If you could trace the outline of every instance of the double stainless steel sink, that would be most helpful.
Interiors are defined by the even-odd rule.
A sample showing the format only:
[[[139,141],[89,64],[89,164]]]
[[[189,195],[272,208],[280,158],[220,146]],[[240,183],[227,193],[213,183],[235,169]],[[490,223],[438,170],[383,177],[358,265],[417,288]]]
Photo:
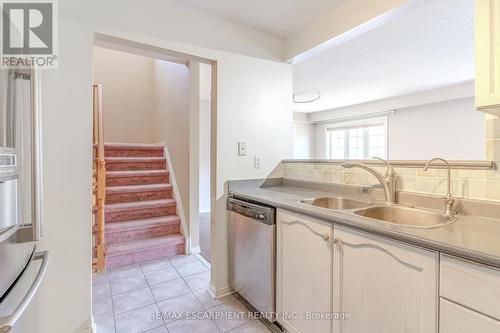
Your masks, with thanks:
[[[339,210],[356,209],[365,208],[372,204],[369,202],[351,199],[340,197],[323,197],[321,198],[317,198],[302,200],[301,203],[307,204],[318,207],[329,209]]]
[[[382,206],[376,205],[370,202],[340,197],[323,197],[301,200],[300,203],[309,205],[325,209],[336,210],[352,210],[354,214],[360,216],[387,223],[416,228],[434,228],[444,226],[454,222],[455,218],[446,216],[437,212],[395,205],[386,205]]]

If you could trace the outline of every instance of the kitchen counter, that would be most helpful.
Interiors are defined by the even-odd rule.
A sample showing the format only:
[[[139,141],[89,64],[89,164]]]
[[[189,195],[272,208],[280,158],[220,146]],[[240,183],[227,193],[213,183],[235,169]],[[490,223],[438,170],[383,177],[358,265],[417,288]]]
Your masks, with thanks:
[[[350,210],[331,210],[308,205],[299,202],[300,200],[321,197],[346,196],[320,188],[316,189],[283,184],[278,180],[272,181],[260,179],[260,180],[229,181],[229,194],[238,197],[313,217],[329,221],[418,246],[467,259],[480,263],[500,268],[500,219],[496,219],[483,217],[458,215],[456,222],[442,227],[427,229],[409,227],[391,224],[356,215]],[[262,185],[266,182],[266,187]]]

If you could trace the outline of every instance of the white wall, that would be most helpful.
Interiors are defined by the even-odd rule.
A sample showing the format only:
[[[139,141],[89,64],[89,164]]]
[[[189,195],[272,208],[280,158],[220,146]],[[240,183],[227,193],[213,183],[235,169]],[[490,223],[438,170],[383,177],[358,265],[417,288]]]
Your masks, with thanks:
[[[189,70],[187,66],[180,64],[159,60],[154,60],[154,91],[155,97],[156,115],[154,119],[155,125],[151,129],[155,136],[155,142],[165,142],[169,151],[177,185],[179,190],[183,207],[185,214],[189,211],[190,206],[189,193],[189,168],[190,164],[189,153],[189,86]],[[189,218],[188,214],[185,218]]]
[[[485,160],[485,154],[484,144],[485,138],[485,117],[484,113],[476,111],[473,98],[457,100],[414,107],[397,111],[395,115],[388,118],[389,138],[389,159],[420,159],[424,160],[439,157],[455,160]]]
[[[143,36],[162,41],[168,41],[179,49],[192,45],[245,55],[279,61],[283,60],[284,41],[279,38],[252,28],[178,3],[172,0],[125,1],[119,0],[63,0],[58,3],[59,11],[63,17],[78,21],[89,23],[93,27],[100,27],[102,32],[107,27],[113,26],[119,31],[130,36]]]
[[[200,100],[200,107],[199,138],[200,142],[199,175],[199,212],[210,212],[210,113],[211,109],[210,107],[211,101],[207,100]]]
[[[99,83],[103,85],[103,102],[104,136],[106,142],[141,143],[154,143],[156,138],[153,130],[155,126],[156,110],[154,63],[153,59],[132,54],[94,46],[94,83]]]
[[[314,158],[315,154],[314,137],[314,124],[302,122],[294,122],[294,129],[293,154],[293,159],[307,159]]]
[[[255,58],[237,57],[227,54],[221,54],[218,58],[217,85],[218,92],[217,107],[217,161],[216,193],[212,192],[212,200],[216,200],[215,219],[213,208],[211,216],[211,248],[212,280],[217,295],[228,291],[227,242],[227,219],[225,190],[227,180],[265,178],[282,159],[291,158],[292,150],[290,143],[293,139],[292,112],[292,71],[290,65],[260,60]],[[248,156],[237,156],[237,145],[238,141],[247,141]],[[262,169],[254,169],[253,164],[254,156],[260,156],[262,160]]]
[[[83,332],[89,326],[91,306],[91,198],[92,110],[92,34],[90,30],[78,23],[61,20],[59,35],[60,52],[58,69],[42,72],[42,90],[43,144],[44,156],[43,163],[44,175],[43,238],[39,244],[39,250],[48,250],[51,255],[47,273],[37,298],[37,319],[38,333]]]
[[[211,66],[207,64],[200,64],[200,92],[199,115],[199,212],[210,212],[210,141],[211,109]]]
[[[470,97],[474,97],[474,80],[469,81],[437,89],[401,96],[368,102],[340,108],[311,113],[307,114],[307,120],[314,122],[328,121],[328,120],[380,112],[385,112],[389,110],[404,109],[412,107],[450,101]]]
[[[164,4],[178,8],[172,1],[124,2],[115,0],[103,1],[92,0],[86,1],[67,0],[59,2],[59,69],[43,72],[42,102],[44,122],[44,240],[40,242],[40,250],[47,249],[51,254],[51,261],[46,278],[40,290],[37,318],[39,333],[71,333],[89,331],[91,311],[91,230],[92,82],[92,54],[94,33],[97,32],[212,59],[217,61],[217,117],[211,120],[216,124],[218,140],[211,154],[217,153],[217,164],[215,190],[211,193],[217,201],[217,210],[212,212],[212,283],[217,294],[227,289],[227,215],[225,210],[224,185],[228,179],[265,177],[280,160],[291,157],[292,125],[292,71],[290,65],[217,50],[226,49],[269,58],[275,55],[278,47],[273,38],[234,23],[214,18],[200,12],[169,10]],[[263,169],[255,170],[251,159],[236,156],[237,141],[241,139],[247,140],[250,154],[259,154],[263,159]]]
[[[455,160],[485,160],[484,141],[485,137],[484,122],[484,114],[475,110],[473,97],[409,107],[396,110],[395,115],[388,115],[388,157],[392,159],[423,160],[438,157]],[[315,158],[320,159],[325,158],[325,128],[328,123],[317,123],[314,130]]]
[[[199,212],[204,213],[210,211],[210,104],[211,102],[207,100],[200,100],[200,111],[199,134],[200,146],[199,154],[200,152],[199,165]]]

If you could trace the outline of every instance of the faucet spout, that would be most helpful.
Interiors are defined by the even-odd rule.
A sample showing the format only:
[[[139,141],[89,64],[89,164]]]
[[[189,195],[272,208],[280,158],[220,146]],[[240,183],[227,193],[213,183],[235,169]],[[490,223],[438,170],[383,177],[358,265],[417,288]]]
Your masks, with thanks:
[[[424,171],[427,171],[428,169],[434,162],[439,161],[444,163],[446,168],[447,168],[447,193],[444,199],[445,201],[445,209],[443,213],[446,216],[452,218],[455,214],[456,216],[455,205],[455,200],[452,195],[451,192],[451,169],[449,164],[448,161],[442,158],[433,158],[428,162],[424,168]]]
[[[376,170],[372,168],[364,163],[354,162],[345,162],[341,164],[342,167],[347,168],[354,168],[356,167],[364,170],[370,173],[377,179],[384,189],[386,205],[390,205],[395,204],[396,200],[396,193],[395,178],[393,169],[389,162],[381,159],[379,159],[385,162],[388,166],[388,170],[385,176]]]

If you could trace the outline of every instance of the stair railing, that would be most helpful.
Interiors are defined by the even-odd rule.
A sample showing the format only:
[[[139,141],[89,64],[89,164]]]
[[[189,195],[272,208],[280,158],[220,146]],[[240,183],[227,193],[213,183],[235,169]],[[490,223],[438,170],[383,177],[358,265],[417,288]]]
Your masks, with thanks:
[[[93,267],[95,271],[102,272],[105,268],[105,240],[104,236],[105,216],[105,198],[106,174],[104,150],[104,145],[102,95],[102,84],[93,85],[93,243],[95,251],[95,260],[93,260]]]

